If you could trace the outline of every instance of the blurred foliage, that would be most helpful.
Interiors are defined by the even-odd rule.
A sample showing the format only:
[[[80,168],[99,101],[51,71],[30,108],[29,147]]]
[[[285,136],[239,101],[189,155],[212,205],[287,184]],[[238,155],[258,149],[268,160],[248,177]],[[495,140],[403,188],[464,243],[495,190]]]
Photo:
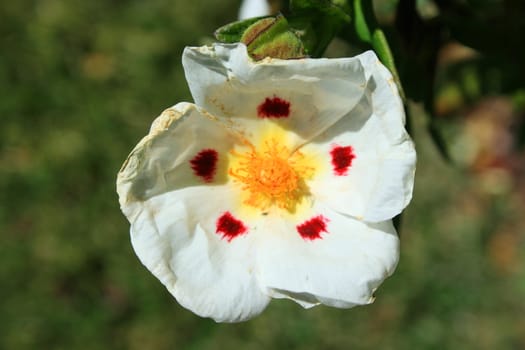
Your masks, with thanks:
[[[180,62],[183,46],[209,42],[214,29],[235,20],[239,2],[177,1],[139,1],[21,0],[0,6],[0,83],[3,92],[0,98],[0,349],[418,349],[525,349],[525,256],[525,221],[524,90],[523,1],[497,0],[375,1],[376,15],[389,40],[408,96],[411,125],[420,156],[414,200],[403,219],[401,263],[396,273],[379,290],[375,304],[346,311],[321,307],[306,311],[289,301],[275,301],[260,317],[243,324],[228,325],[202,319],[181,308],[158,281],[137,260],[129,243],[128,224],[119,210],[114,184],[117,171],[130,150],[146,132],[153,118],[167,106],[191,100]],[[329,56],[356,52],[367,47],[348,31],[343,36],[352,46],[336,39],[327,50]],[[444,165],[425,129],[431,124],[450,150],[457,166]]]

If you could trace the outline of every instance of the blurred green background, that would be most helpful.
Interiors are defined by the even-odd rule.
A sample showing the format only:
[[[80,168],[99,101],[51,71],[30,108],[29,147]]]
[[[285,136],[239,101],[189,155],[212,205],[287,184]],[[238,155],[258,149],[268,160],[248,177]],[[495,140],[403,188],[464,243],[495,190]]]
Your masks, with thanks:
[[[457,84],[447,84],[444,76],[435,106],[444,137],[456,164],[447,164],[439,154],[427,131],[428,118],[421,104],[410,103],[412,130],[419,154],[414,200],[403,216],[401,261],[395,274],[378,290],[375,304],[348,310],[319,307],[306,311],[291,301],[276,300],[257,319],[241,324],[220,324],[198,317],[180,307],[159,282],[137,261],[129,241],[128,223],[119,210],[115,187],[116,174],[128,153],[146,133],[152,120],[164,109],[180,101],[191,101],[180,62],[183,47],[209,42],[214,29],[235,19],[240,1],[141,1],[21,0],[0,5],[0,349],[525,349],[525,192],[523,147],[516,147],[513,131],[522,127],[523,92],[494,91],[481,97],[476,70],[461,71],[471,98],[465,100]],[[474,55],[470,50],[455,43],[439,56],[445,61]],[[391,23],[395,1],[381,1],[379,12],[384,23]],[[435,8],[423,1],[422,13],[431,17]],[[330,48],[332,54],[345,51],[338,42]]]

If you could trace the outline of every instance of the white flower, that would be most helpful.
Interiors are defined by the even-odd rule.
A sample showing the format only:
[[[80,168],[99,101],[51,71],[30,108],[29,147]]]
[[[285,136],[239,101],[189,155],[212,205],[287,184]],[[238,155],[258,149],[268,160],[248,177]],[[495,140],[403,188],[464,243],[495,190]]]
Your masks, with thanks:
[[[217,45],[209,47],[190,47],[183,52],[183,65],[195,104],[180,103],[166,110],[154,122],[149,133],[133,150],[118,175],[117,186],[121,207],[131,224],[132,244],[140,260],[167,288],[183,306],[202,316],[228,322],[247,320],[263,311],[271,298],[289,298],[306,307],[322,304],[343,308],[372,302],[374,289],[394,270],[398,260],[399,244],[391,219],[402,211],[411,199],[416,157],[413,145],[404,128],[404,110],[391,75],[371,50],[353,58],[281,60],[268,58],[258,62],[251,61],[243,44]]]

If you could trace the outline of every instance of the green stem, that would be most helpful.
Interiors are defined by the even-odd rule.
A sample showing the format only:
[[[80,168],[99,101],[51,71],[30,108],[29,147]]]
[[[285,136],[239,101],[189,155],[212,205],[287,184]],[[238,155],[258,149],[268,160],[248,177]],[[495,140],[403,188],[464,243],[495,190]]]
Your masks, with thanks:
[[[385,35],[378,25],[374,13],[371,0],[353,0],[354,22],[355,30],[359,39],[371,45],[381,61],[390,71],[398,88],[401,97],[405,102],[405,95],[400,81],[399,76],[392,53]]]

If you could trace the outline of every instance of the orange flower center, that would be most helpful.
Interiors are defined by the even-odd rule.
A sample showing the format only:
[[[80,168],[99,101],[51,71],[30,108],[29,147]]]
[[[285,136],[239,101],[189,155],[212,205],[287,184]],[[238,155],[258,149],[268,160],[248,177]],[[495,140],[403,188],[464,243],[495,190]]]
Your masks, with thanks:
[[[247,152],[240,153],[232,150],[233,157],[237,160],[229,170],[229,174],[237,181],[242,184],[242,189],[248,193],[247,199],[243,203],[263,210],[274,205],[280,208],[293,212],[301,198],[309,193],[304,181],[312,175],[313,168],[306,164],[302,153],[298,151],[292,152],[285,146],[280,144],[274,137],[263,143],[259,150],[249,143]]]

